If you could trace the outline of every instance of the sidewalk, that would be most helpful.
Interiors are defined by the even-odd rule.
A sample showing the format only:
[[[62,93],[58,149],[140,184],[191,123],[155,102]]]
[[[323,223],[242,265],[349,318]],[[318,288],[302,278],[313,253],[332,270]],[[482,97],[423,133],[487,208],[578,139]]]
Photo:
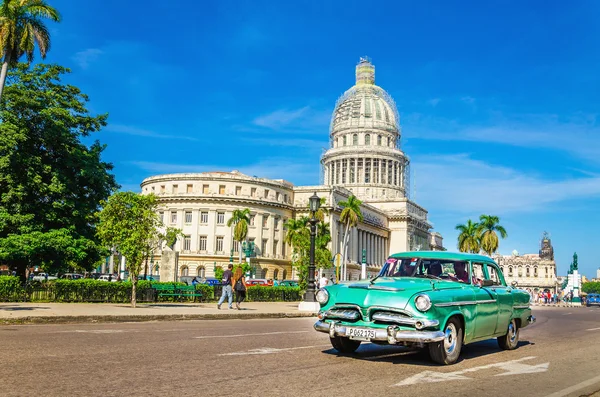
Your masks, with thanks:
[[[314,317],[317,313],[299,312],[297,302],[250,302],[241,304],[243,310],[229,310],[226,301],[218,311],[216,303],[170,303],[138,304],[136,309],[127,304],[81,303],[0,303],[0,324],[64,323],[99,322],[125,322],[179,320],[217,319],[285,318],[296,317]]]
[[[560,303],[551,303],[547,304],[543,303],[531,303],[532,308],[533,307],[567,307],[571,308],[586,307],[586,305],[585,304],[577,305],[573,305],[569,303],[566,303],[562,302]]]

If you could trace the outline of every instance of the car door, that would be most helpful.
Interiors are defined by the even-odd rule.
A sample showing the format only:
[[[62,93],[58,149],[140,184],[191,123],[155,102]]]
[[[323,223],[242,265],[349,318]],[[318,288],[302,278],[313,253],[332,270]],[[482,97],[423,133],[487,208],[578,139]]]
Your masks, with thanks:
[[[501,271],[496,264],[489,263],[485,264],[486,277],[493,282],[493,286],[490,287],[496,294],[498,318],[494,334],[504,333],[508,329],[508,325],[512,315],[513,309],[513,298],[511,293],[514,289],[511,287],[507,287],[503,277]]]
[[[476,309],[475,322],[475,330],[474,334],[475,338],[480,338],[493,335],[496,329],[498,318],[498,305],[496,292],[493,288],[486,286],[482,286],[478,280],[482,281],[487,278],[484,269],[484,263],[480,262],[472,262],[471,277],[471,281],[473,285]]]

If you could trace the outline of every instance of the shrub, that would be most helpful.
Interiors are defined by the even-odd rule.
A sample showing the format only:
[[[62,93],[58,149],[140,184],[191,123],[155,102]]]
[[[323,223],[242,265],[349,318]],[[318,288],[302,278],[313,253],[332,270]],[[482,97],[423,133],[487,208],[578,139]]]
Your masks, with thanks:
[[[21,285],[19,277],[11,276],[0,276],[0,301],[19,301],[24,299],[24,290]]]
[[[301,291],[299,287],[291,287],[279,286],[275,287],[257,286],[252,286],[247,288],[247,301],[268,301],[272,302],[279,301],[300,301],[302,298],[300,292]]]

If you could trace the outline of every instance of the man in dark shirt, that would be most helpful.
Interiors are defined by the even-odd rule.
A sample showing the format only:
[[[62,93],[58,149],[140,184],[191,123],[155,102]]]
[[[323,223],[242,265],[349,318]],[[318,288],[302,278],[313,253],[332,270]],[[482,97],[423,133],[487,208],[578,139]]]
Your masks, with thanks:
[[[232,290],[232,286],[231,284],[233,273],[232,274],[233,265],[230,263],[227,270],[224,271],[222,281],[223,288],[222,291],[222,295],[218,303],[217,309],[221,309],[221,305],[224,301],[227,296],[229,309],[232,309],[233,297]]]

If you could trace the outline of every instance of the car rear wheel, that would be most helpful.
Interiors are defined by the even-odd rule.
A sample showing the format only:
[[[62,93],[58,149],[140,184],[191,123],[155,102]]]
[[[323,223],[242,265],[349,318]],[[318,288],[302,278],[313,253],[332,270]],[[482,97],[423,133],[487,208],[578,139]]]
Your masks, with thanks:
[[[361,341],[356,340],[352,340],[346,337],[336,336],[330,339],[333,348],[342,353],[348,354],[353,353],[357,350],[361,343]]]
[[[458,360],[462,348],[463,338],[463,331],[461,322],[457,318],[453,317],[447,323],[444,329],[445,339],[439,342],[429,343],[429,353],[432,360],[440,364],[446,365],[453,364]]]
[[[518,328],[515,320],[514,319],[508,324],[507,334],[503,336],[497,338],[500,348],[504,350],[512,350],[516,348],[518,344],[519,338],[519,328]]]

